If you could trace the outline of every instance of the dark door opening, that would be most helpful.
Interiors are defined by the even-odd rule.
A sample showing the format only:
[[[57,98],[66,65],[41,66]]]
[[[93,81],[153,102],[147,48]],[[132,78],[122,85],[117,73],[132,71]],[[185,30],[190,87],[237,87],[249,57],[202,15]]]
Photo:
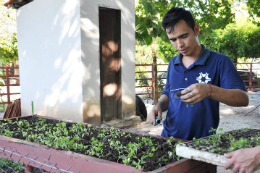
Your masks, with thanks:
[[[121,11],[119,10],[112,9],[100,7],[99,10],[99,20],[100,42],[100,74],[101,86],[100,90],[101,92],[101,121],[108,121],[114,119],[122,119],[121,110],[121,94],[121,35]]]

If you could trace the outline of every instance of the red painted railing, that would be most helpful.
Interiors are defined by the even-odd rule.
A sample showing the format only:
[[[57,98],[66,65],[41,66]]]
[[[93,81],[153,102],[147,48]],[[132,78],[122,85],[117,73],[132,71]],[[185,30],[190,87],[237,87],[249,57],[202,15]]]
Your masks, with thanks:
[[[10,88],[13,86],[20,86],[19,75],[15,75],[15,71],[20,69],[18,68],[20,67],[0,67],[0,69],[2,72],[2,74],[0,74],[0,89],[1,87],[0,93],[0,97],[7,96],[7,100],[5,101],[0,100],[0,104],[8,104],[12,103],[11,95],[18,95],[21,93],[17,92],[15,93],[11,92]],[[3,92],[2,90],[5,86],[6,88],[6,92]]]
[[[260,91],[260,63],[234,63],[240,75],[249,91]]]

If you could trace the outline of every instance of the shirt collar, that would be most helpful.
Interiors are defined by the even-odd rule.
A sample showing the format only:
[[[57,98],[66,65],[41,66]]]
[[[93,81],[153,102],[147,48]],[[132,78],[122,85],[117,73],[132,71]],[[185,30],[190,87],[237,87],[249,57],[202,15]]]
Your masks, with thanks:
[[[201,52],[198,58],[195,62],[194,65],[205,65],[205,63],[206,63],[208,59],[210,54],[210,50],[206,48],[203,44],[201,44],[202,48]],[[182,64],[182,61],[181,60],[183,56],[180,52],[177,56],[176,61],[175,59],[174,65],[181,64]]]

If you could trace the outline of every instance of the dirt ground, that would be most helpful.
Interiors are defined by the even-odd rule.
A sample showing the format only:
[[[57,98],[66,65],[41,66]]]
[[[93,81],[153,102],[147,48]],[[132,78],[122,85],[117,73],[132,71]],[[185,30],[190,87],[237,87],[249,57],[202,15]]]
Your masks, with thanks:
[[[244,128],[249,128],[260,129],[260,96],[260,92],[250,92],[248,93],[249,97],[249,105],[246,107],[234,107],[228,106],[224,104],[220,104],[220,119],[219,128],[223,128],[223,132]],[[163,126],[161,125],[153,126],[149,124],[146,122],[141,122],[140,126],[130,129],[133,131],[147,133],[156,135],[160,135],[163,128]],[[149,113],[153,106],[151,100],[145,101],[145,103],[147,108],[147,112]],[[219,173],[228,173],[231,171],[227,170],[226,170],[222,167],[218,166],[217,171]],[[163,116],[163,120],[165,118],[166,112],[164,112]],[[257,173],[260,173],[260,171],[257,171]]]

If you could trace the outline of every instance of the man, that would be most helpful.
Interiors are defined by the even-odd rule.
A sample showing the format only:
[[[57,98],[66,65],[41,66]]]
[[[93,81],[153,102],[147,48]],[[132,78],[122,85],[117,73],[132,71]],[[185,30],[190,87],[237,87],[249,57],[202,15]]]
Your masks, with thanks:
[[[161,97],[148,116],[149,122],[155,126],[155,117],[162,118],[162,112],[168,110],[166,117],[163,123],[164,127],[161,136],[171,136],[177,138],[190,140],[194,138],[199,138],[211,135],[210,128],[216,129],[219,124],[219,102],[234,106],[247,106],[249,101],[245,86],[235,67],[229,57],[209,50],[198,42],[199,26],[195,22],[190,12],[182,8],[173,7],[165,15],[162,22],[162,26],[166,32],[171,43],[180,53],[170,61],[168,68],[166,85]],[[180,98],[175,95],[177,91],[181,91]]]
[[[241,173],[252,173],[257,170],[260,166],[260,146],[259,146],[252,148],[248,148],[242,149],[235,151],[232,152],[224,155],[230,159],[224,166],[227,169],[232,169],[231,172],[234,173],[240,172]]]

